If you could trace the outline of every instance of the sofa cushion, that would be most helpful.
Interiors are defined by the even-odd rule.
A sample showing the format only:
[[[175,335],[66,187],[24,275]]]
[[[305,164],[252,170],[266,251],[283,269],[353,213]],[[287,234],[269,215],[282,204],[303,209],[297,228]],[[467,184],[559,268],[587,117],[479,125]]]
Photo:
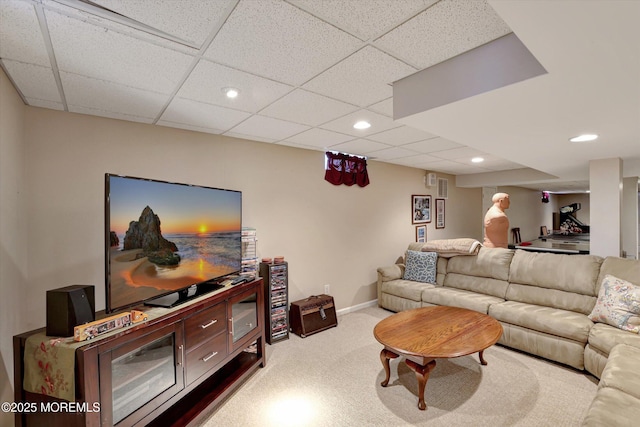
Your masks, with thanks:
[[[454,306],[472,310],[487,314],[490,305],[504,302],[503,299],[488,295],[462,290],[443,287],[438,287],[423,290],[422,299],[423,302],[437,305],[450,306]]]
[[[423,290],[429,288],[435,287],[435,285],[431,284],[407,280],[401,279],[382,282],[381,289],[382,293],[390,294],[410,300],[420,302],[421,300]]]
[[[607,274],[610,274],[621,279],[626,280],[640,286],[640,263],[638,260],[615,257],[607,257],[603,262],[600,270],[600,274],[597,282],[598,288],[595,290],[598,291],[601,284]]]
[[[610,275],[606,275],[603,280],[600,288],[596,304],[589,316],[592,321],[597,322],[605,323],[620,329],[636,333],[640,333],[640,286],[637,286],[625,280]]]
[[[448,273],[445,277],[444,286],[447,287],[466,290],[493,296],[498,298],[503,301],[509,284],[506,281],[483,277],[470,276],[457,273]]]
[[[405,269],[403,279],[416,281],[424,283],[436,283],[436,270],[437,254],[434,252],[423,252],[408,250],[406,254]]]
[[[586,315],[590,313],[596,301],[596,283],[602,261],[600,257],[588,255],[566,255],[547,253],[528,252],[521,250],[516,250],[509,271],[509,280],[510,284],[506,294],[506,299],[531,304],[578,312]],[[528,291],[525,286],[529,286],[533,288]]]
[[[535,286],[542,288],[555,289],[595,297],[597,293],[595,287],[603,258],[591,255],[568,255],[548,253],[529,252],[522,250],[516,250],[509,271],[509,282]]]
[[[586,315],[570,311],[512,301],[506,301],[502,303],[489,306],[489,315],[500,321],[557,336],[566,338],[583,343],[587,342],[590,330],[593,324]]]
[[[607,355],[609,354],[613,347],[621,343],[630,345],[635,347],[640,348],[640,335],[631,333],[602,323],[596,323],[589,332],[589,336],[588,340],[590,346]]]
[[[631,395],[640,400],[640,369],[638,369],[638,364],[640,360],[640,348],[635,347],[623,344],[619,344],[613,348],[609,355],[607,364],[602,373],[601,380],[599,384],[599,388],[608,387],[612,387]]]
[[[606,387],[598,390],[594,399],[583,421],[583,426],[593,427],[616,426],[635,426],[640,418],[640,400],[615,388]]]
[[[447,267],[447,274],[452,273],[457,273],[470,276],[492,278],[505,281],[508,280],[510,264],[513,256],[513,251],[502,248],[491,248],[481,247],[476,256],[458,256],[450,258]]]

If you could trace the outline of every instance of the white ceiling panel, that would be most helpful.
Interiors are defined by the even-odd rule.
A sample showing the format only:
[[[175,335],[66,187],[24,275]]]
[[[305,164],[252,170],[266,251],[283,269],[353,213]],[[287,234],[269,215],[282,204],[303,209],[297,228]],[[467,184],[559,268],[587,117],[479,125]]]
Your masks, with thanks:
[[[421,69],[431,66],[509,33],[510,29],[485,0],[466,1],[462,0],[442,0],[429,9],[378,39],[375,44],[413,65]],[[455,25],[450,24],[455,21]]]
[[[393,94],[391,83],[416,72],[418,70],[371,46],[367,46],[316,77],[304,85],[305,89],[364,107],[388,98]]]
[[[300,85],[353,52],[361,43],[358,39],[335,27],[287,3],[273,0],[262,0],[258,1],[241,1],[232,13],[205,53],[206,57],[218,62],[289,84]]]
[[[394,163],[401,164],[407,166],[421,168],[425,164],[442,160],[427,154],[417,154],[419,155],[414,155],[397,159],[394,160]]]
[[[294,4],[342,28],[363,40],[368,40],[385,33],[406,20],[408,16],[413,16],[438,0],[370,0],[350,1],[346,2],[342,0],[289,0]]]
[[[101,5],[113,11],[152,27],[190,42],[200,47],[210,34],[212,28],[216,28],[226,16],[228,8],[234,4],[235,0],[217,0],[213,1],[191,0],[138,0],[134,1],[112,0],[93,0],[94,3]]]
[[[60,94],[51,68],[33,64],[4,60],[3,64],[13,78],[15,82],[20,88],[22,94],[27,98],[35,99],[62,104]]]
[[[393,118],[393,99],[392,97],[377,103],[369,106],[367,109],[387,116]]]
[[[233,133],[251,136],[263,137],[274,141],[283,140],[309,129],[309,126],[299,124],[278,119],[257,115],[253,115],[245,121],[241,123],[229,131]]]
[[[0,3],[0,56],[3,60],[8,59],[50,67],[50,62],[33,4],[24,1],[2,0]]]
[[[397,127],[402,126],[402,124],[394,122],[391,118],[368,110],[360,110],[324,124],[320,126],[322,128],[359,137],[363,137]],[[372,127],[362,130],[352,128],[355,123],[363,120],[368,121]]]
[[[338,101],[300,89],[297,89],[272,104],[260,112],[263,115],[276,118],[284,119],[312,126],[316,126],[335,119],[358,109],[358,107],[353,105]]]
[[[331,150],[336,151],[356,154],[361,155],[367,155],[374,152],[389,148],[387,145],[366,139],[360,138],[340,144],[331,147]]]
[[[153,120],[167,101],[166,95],[101,80],[94,79],[65,72],[61,72],[61,79],[70,111],[78,111],[79,107],[105,112],[109,112],[123,116],[131,116]],[[95,114],[108,117],[113,117],[113,115]]]
[[[180,98],[174,98],[162,115],[160,119],[165,126],[171,123],[176,123],[194,126],[201,128],[208,129],[210,133],[222,133],[232,128],[252,115],[249,113],[191,100]]]
[[[402,126],[368,136],[368,139],[396,146],[424,140],[436,138],[438,136],[406,126]]]
[[[353,136],[316,128],[313,128],[288,138],[285,142],[291,142],[307,146],[322,148],[330,147],[354,139]]]
[[[47,10],[46,15],[59,70],[152,91],[169,94],[175,89],[176,85],[183,77],[193,59],[188,55],[93,25]]]
[[[417,142],[404,145],[403,147],[417,152],[424,153],[428,153],[462,147],[462,145],[449,140],[442,138],[438,137],[431,139]]]
[[[185,98],[217,105],[249,112],[257,112],[293,89],[293,87],[251,74],[205,60],[201,59],[178,92],[177,96]],[[234,99],[228,98],[222,89],[232,87],[240,91],[240,95]]]
[[[442,159],[455,160],[464,160],[462,161],[470,160],[471,158],[480,156],[481,157],[486,154],[475,149],[468,147],[460,147],[451,149],[433,152],[431,154]]]
[[[479,173],[486,172],[486,170],[480,168],[474,167],[470,167],[466,165],[452,161],[448,160],[440,160],[442,161],[428,162],[419,165],[422,168],[432,171],[437,171],[451,174],[455,175],[469,173]]]
[[[27,100],[28,105],[36,107],[51,109],[56,110],[63,111],[65,110],[64,105],[60,102],[47,101],[33,98],[26,97],[26,102]]]
[[[378,160],[391,160],[403,158],[412,156],[416,154],[415,152],[398,147],[393,147],[369,153],[371,157]]]

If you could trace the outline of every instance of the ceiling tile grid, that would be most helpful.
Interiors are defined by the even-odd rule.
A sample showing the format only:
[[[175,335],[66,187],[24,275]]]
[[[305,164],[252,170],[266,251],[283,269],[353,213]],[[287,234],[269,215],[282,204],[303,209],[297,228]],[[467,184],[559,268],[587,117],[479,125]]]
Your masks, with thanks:
[[[255,73],[290,85],[300,85],[350,54],[362,43],[358,39],[339,29],[285,2],[274,0],[262,0],[258,1],[241,1],[204,54],[208,59],[246,71]]]
[[[483,131],[496,123],[480,119],[486,111],[474,112],[474,105],[489,105],[492,113],[520,101],[509,98],[510,87],[457,102],[435,112],[436,121],[426,123],[393,121],[393,82],[513,32],[553,72],[545,79],[531,80],[517,86],[520,92],[554,83],[540,100],[577,99],[570,78],[575,68],[570,59],[578,53],[599,55],[598,70],[582,69],[580,82],[597,81],[625,57],[624,72],[631,76],[637,69],[631,38],[638,31],[628,24],[622,33],[608,37],[620,15],[628,22],[640,14],[636,2],[558,2],[483,0],[130,0],[0,0],[0,63],[26,104],[224,135],[315,150],[346,151],[386,162],[456,174],[504,171],[523,167],[506,147],[514,138],[487,138]],[[595,88],[613,100],[607,108],[613,112],[617,105],[628,106],[616,115],[625,124],[638,108],[627,100],[632,89],[599,85]],[[545,110],[532,101],[507,112],[519,114],[520,121],[506,119],[493,135],[501,135],[517,123],[524,131],[532,120],[522,112]],[[637,150],[627,141],[638,139],[620,133],[629,126],[619,126],[605,136],[608,145],[613,138],[624,141],[617,153],[638,160]],[[568,124],[581,115],[592,124],[604,117],[600,108],[579,115],[577,106],[562,118]],[[594,157],[610,149],[585,147],[579,152]],[[224,96],[223,87],[239,88],[240,95],[233,100]],[[573,15],[593,24],[577,32]],[[357,120],[368,120],[372,126],[362,131],[352,128]],[[481,165],[470,163],[473,155],[485,158]],[[540,32],[546,23],[552,29]],[[501,158],[502,151],[513,160]],[[588,40],[575,34],[588,34]]]

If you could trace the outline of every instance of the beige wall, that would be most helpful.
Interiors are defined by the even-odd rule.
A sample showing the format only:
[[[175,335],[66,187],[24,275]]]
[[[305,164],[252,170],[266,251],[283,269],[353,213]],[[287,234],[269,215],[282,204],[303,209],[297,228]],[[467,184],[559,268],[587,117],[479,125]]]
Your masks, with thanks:
[[[325,284],[329,284],[339,310],[376,299],[376,267],[394,262],[415,237],[415,227],[411,223],[411,194],[432,194],[424,187],[422,170],[371,161],[369,167],[371,183],[367,188],[334,186],[323,180],[323,153],[181,130],[27,107],[25,132],[28,182],[27,210],[29,261],[28,288],[34,299],[26,308],[26,323],[23,330],[44,325],[45,290],[72,284],[94,284],[97,290],[96,308],[104,309],[104,252],[103,232],[104,210],[104,176],[105,172],[240,190],[243,192],[243,223],[257,229],[259,256],[283,255],[290,264],[290,296],[292,300],[323,292]],[[480,210],[480,192],[475,189],[458,189],[451,185],[447,205],[447,228],[436,231],[434,221],[428,227],[429,239],[467,236],[479,238],[481,233],[477,223],[463,218]]]
[[[26,188],[23,171],[25,161],[23,128],[24,130],[24,105],[4,73],[0,68],[0,402],[13,402],[13,363],[12,336],[25,326],[23,308],[31,304],[26,289],[27,263],[27,224],[25,218],[24,196]],[[11,413],[0,412],[0,425],[4,426],[13,425],[13,417]]]

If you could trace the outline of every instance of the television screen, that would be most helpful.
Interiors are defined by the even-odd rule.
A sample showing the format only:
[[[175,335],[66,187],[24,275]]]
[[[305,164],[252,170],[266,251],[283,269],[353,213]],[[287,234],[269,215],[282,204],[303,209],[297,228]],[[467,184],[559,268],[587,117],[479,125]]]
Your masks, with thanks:
[[[187,289],[190,297],[197,285],[211,283],[215,279],[239,272],[241,268],[241,239],[242,193],[237,191],[106,174],[105,192],[106,268],[106,311],[110,312],[140,304],[161,296],[170,294],[181,300]]]

